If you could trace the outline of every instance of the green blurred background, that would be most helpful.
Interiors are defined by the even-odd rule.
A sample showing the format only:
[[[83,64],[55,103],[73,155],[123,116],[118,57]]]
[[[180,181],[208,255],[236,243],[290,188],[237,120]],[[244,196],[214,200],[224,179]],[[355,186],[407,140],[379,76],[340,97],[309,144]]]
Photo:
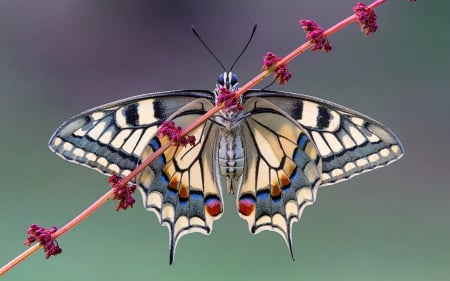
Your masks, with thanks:
[[[316,204],[307,208],[300,223],[296,223],[293,230],[295,261],[291,259],[283,240],[277,234],[265,232],[256,236],[249,234],[246,222],[238,217],[233,196],[225,195],[225,214],[215,225],[211,236],[189,235],[180,240],[173,267],[168,264],[168,231],[159,225],[154,215],[142,209],[140,202],[130,211],[114,212],[115,202],[109,202],[85,222],[58,240],[63,249],[63,255],[46,260],[40,251],[5,276],[4,280],[351,280],[450,280],[450,186],[448,176],[450,153],[450,55],[450,5],[448,1],[421,1],[411,4],[405,1],[389,1],[378,9],[380,30],[366,39],[355,24],[330,37],[334,49],[330,54],[308,52],[288,65],[294,78],[281,89],[314,95],[342,104],[380,120],[395,131],[405,146],[406,156],[393,165],[320,190]],[[221,69],[190,32],[190,25],[194,23],[215,54],[229,67],[247,40],[254,22],[260,26],[250,47],[234,69],[243,84],[259,72],[262,57],[267,50],[283,55],[305,41],[297,20],[311,17],[327,28],[350,14],[355,1],[342,0],[278,1],[257,0],[199,1],[143,0],[139,1],[43,0],[33,1],[0,0],[0,153],[1,157],[0,234],[0,264],[4,264],[22,251],[27,227],[32,223],[61,226],[109,189],[104,176],[86,168],[63,161],[47,149],[47,141],[55,129],[66,119],[84,110],[114,100],[148,92],[176,89],[212,89]]]

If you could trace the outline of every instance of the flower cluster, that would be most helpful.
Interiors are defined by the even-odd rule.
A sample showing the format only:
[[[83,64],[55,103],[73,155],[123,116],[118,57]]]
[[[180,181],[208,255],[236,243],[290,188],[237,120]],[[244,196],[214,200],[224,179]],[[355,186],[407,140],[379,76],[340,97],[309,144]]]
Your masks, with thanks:
[[[288,81],[292,76],[287,67],[287,65],[280,65],[273,70],[275,80],[281,85],[285,85]],[[263,58],[263,63],[262,70],[268,70],[275,66],[281,59],[280,57],[270,52],[267,52],[265,56]]]
[[[159,138],[166,136],[170,139],[173,145],[181,145],[185,146],[189,144],[194,147],[196,141],[195,136],[181,136],[181,127],[177,127],[173,121],[164,121],[161,125],[158,135]]]
[[[37,241],[44,247],[44,251],[46,254],[46,259],[50,258],[51,256],[55,256],[61,253],[62,251],[58,244],[56,239],[51,235],[57,231],[57,227],[55,225],[49,229],[39,226],[35,224],[31,224],[30,228],[27,231],[28,236],[26,241],[23,243],[28,246]]]
[[[121,179],[117,176],[113,175],[109,177],[108,181],[111,186],[114,190],[114,195],[113,200],[119,200],[119,202],[116,208],[116,211],[122,209],[126,210],[129,206],[130,207],[132,208],[135,202],[135,200],[132,196],[136,189],[136,185],[131,183],[127,183],[126,185],[121,185]]]
[[[228,88],[224,87],[220,87],[218,90],[217,97],[217,101],[218,105],[224,103],[227,111],[237,112],[243,109],[240,98],[235,96],[235,92],[230,91]]]
[[[353,8],[356,17],[355,21],[360,25],[361,31],[365,34],[363,35],[368,36],[370,34],[375,32],[378,28],[376,20],[377,20],[377,16],[375,12],[362,2],[358,2]]]
[[[323,50],[326,52],[328,52],[332,50],[332,46],[328,40],[328,38],[323,34],[324,32],[323,28],[317,24],[314,20],[305,20],[303,19],[299,21],[299,22],[306,34],[306,39],[310,41],[314,44],[312,51],[319,50]]]

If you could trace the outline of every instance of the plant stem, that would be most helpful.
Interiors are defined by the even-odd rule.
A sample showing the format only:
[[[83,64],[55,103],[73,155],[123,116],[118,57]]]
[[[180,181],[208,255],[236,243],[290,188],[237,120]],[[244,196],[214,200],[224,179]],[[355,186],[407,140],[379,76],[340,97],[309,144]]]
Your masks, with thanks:
[[[1,276],[7,272],[33,254],[40,249],[42,245],[39,243],[37,243],[35,244],[23,252],[5,265],[1,268],[0,269],[0,276]]]

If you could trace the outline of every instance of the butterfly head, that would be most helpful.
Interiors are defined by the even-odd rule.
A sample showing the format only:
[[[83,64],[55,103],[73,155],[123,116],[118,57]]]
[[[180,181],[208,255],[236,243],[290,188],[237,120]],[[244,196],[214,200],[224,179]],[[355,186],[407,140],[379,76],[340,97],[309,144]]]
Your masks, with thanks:
[[[233,92],[234,92],[237,90],[238,84],[238,80],[237,75],[231,72],[224,72],[224,73],[219,75],[218,80],[218,84],[215,86],[218,88],[220,87],[224,87]]]
[[[236,97],[235,98],[235,94],[238,89],[238,81],[237,76],[231,72],[225,72],[219,75],[218,80],[218,84],[216,84],[216,89],[214,90],[215,96],[215,104],[218,105],[225,104],[225,107],[220,110],[216,116],[216,123],[221,126],[225,128],[230,129],[236,125],[240,119],[239,118],[240,112],[243,108],[242,107],[242,96]]]

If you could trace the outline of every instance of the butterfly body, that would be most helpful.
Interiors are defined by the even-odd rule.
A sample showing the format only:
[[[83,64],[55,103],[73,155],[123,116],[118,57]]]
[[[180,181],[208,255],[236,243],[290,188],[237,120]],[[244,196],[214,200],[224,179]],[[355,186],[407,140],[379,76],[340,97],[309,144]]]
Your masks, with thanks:
[[[134,180],[140,190],[145,208],[155,213],[160,223],[168,228],[170,240],[170,261],[172,263],[177,242],[183,235],[194,232],[210,234],[214,221],[220,218],[223,212],[222,190],[237,194],[236,203],[239,215],[247,221],[250,232],[255,234],[265,230],[277,232],[282,236],[292,253],[292,223],[299,220],[305,207],[315,202],[318,188],[348,179],[355,175],[384,166],[400,158],[404,150],[395,135],[382,124],[364,115],[334,103],[304,95],[276,91],[250,90],[237,100],[237,104],[222,110],[191,132],[196,139],[196,146],[170,146],[165,152],[142,171]],[[219,85],[233,91],[237,90],[237,77],[230,73],[219,76],[219,84],[213,92],[192,90],[163,92],[138,96],[108,104],[82,113],[68,120],[60,126],[49,141],[50,148],[64,159],[84,165],[109,175],[125,176],[152,153],[171,140],[156,137],[158,130],[163,121],[171,120],[178,126],[184,128],[219,103]]]

